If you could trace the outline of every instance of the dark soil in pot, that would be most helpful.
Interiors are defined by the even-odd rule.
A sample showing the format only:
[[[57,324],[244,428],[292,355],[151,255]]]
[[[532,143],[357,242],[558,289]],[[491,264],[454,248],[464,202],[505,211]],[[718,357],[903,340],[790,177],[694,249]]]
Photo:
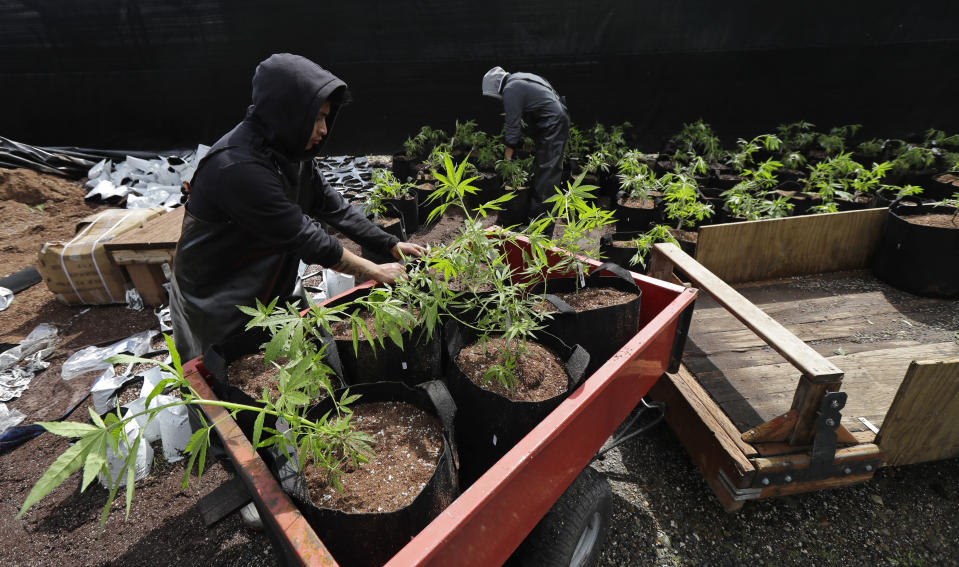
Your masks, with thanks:
[[[959,192],[959,172],[948,172],[933,176],[931,183],[920,196],[921,197],[938,201],[949,198],[954,194]]]
[[[522,356],[515,370],[517,382],[513,389],[508,389],[496,380],[486,380],[484,376],[488,369],[501,361],[501,353],[506,347],[506,341],[501,338],[492,338],[483,345],[476,342],[464,347],[456,357],[456,364],[473,383],[482,389],[493,392],[513,401],[543,401],[561,394],[566,391],[568,384],[568,377],[561,361],[558,356],[547,348],[534,342],[527,342],[528,353]]]
[[[415,389],[393,381],[350,386],[350,393],[362,396],[350,407],[361,414],[358,426],[378,440],[374,449],[377,457],[343,476],[344,493],[330,492],[323,476],[301,475],[285,457],[277,457],[275,469],[282,486],[341,566],[378,566],[383,564],[455,500],[459,493],[456,468],[453,424],[456,408],[444,385],[433,381]],[[309,409],[308,417],[316,419],[333,409],[327,400]],[[400,484],[401,475],[413,480],[411,485]],[[413,429],[417,425],[425,425],[425,430]],[[339,391],[334,394],[339,399],[345,392]],[[366,409],[367,405],[380,406]]]
[[[137,399],[140,398],[140,394],[144,380],[142,377],[136,377],[128,381],[118,388],[114,394],[116,401],[116,406],[124,406]]]
[[[264,388],[270,393],[271,399],[277,399],[280,394],[278,386],[278,368],[272,364],[267,364],[263,352],[246,355],[235,361],[227,368],[227,377],[231,385],[235,386],[252,399],[257,400],[261,398]],[[278,364],[283,364],[287,360],[276,360]]]
[[[409,404],[397,402],[378,402],[357,405],[354,410],[352,422],[354,430],[366,433],[373,438],[375,455],[366,463],[345,472],[341,479],[342,492],[329,483],[325,473],[315,468],[303,472],[311,501],[320,507],[351,513],[391,512],[410,505],[435,472],[438,460],[443,448],[443,428],[437,418]]]
[[[447,369],[447,382],[457,406],[456,430],[461,459],[460,477],[463,487],[471,484],[518,442],[573,391],[584,377],[590,356],[580,347],[570,347],[557,338],[544,332],[538,332],[535,342],[548,349],[559,358],[566,380],[565,388],[551,398],[534,401],[512,400],[483,386],[478,385],[459,367],[460,352],[476,341],[477,333],[454,323],[445,328],[445,340],[450,359]],[[549,384],[541,377],[530,377],[530,384]],[[467,359],[467,364],[471,366],[479,364]]]

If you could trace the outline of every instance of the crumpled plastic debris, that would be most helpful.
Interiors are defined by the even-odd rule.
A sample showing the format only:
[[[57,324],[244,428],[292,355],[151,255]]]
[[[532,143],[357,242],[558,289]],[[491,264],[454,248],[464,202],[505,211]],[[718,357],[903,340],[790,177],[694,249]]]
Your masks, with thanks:
[[[164,308],[155,310],[155,314],[158,319],[160,327],[160,332],[165,333],[172,330],[172,318],[170,312],[169,307],[164,307]]]
[[[181,204],[181,186],[183,181],[190,181],[199,162],[209,151],[210,147],[201,144],[192,152],[184,156],[171,155],[152,160],[129,156],[123,161],[115,163],[111,160],[104,159],[93,166],[88,172],[86,185],[92,189],[85,198],[107,200],[127,197],[126,208],[145,208],[161,206],[169,210]]]
[[[5,403],[0,403],[0,434],[9,428],[17,425],[25,419],[25,415],[16,409],[8,409]]]
[[[45,323],[37,326],[16,346],[0,353],[0,402],[5,402],[19,397],[37,373],[49,367],[49,363],[44,361],[55,349],[58,339],[58,330],[55,326]]]
[[[3,311],[7,309],[13,301],[14,295],[13,291],[9,289],[4,287],[0,287],[0,311]]]
[[[143,301],[141,297],[135,288],[130,289],[126,290],[125,298],[127,303],[127,308],[134,311],[141,311],[144,307]]]
[[[101,348],[90,346],[76,352],[63,363],[61,371],[61,378],[65,380],[71,380],[84,373],[112,368],[111,364],[103,360],[117,354],[126,353],[136,356],[141,356],[150,350],[151,339],[159,333],[155,330],[148,330],[133,335],[109,346]]]

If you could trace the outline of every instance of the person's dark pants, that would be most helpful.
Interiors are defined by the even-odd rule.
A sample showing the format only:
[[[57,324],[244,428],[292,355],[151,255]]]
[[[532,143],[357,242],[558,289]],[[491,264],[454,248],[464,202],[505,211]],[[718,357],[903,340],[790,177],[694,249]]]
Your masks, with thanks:
[[[534,176],[533,181],[533,191],[530,195],[530,220],[546,212],[548,207],[543,202],[557,193],[555,187],[559,186],[562,180],[564,150],[568,138],[569,126],[569,116],[564,113],[551,125],[538,133],[536,151],[533,167]]]

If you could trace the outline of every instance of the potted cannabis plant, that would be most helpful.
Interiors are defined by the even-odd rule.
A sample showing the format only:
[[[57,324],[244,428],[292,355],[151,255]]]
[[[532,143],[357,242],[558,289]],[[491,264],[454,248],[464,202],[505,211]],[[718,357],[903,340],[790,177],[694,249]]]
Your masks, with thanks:
[[[624,232],[645,230],[647,226],[658,219],[659,213],[656,207],[656,199],[662,195],[661,188],[655,174],[646,162],[642,161],[643,155],[637,151],[629,151],[619,161],[617,165],[620,188],[614,207],[614,212],[618,230]]]

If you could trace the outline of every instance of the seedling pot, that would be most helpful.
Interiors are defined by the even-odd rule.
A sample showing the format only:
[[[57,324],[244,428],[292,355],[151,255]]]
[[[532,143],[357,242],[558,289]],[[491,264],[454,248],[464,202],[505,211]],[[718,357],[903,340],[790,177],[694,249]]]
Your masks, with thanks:
[[[601,252],[603,256],[607,261],[637,272],[643,273],[646,271],[639,265],[632,265],[630,261],[638,250],[636,247],[630,247],[614,246],[613,241],[626,241],[631,240],[640,236],[643,232],[615,232],[614,234],[601,236]]]
[[[954,214],[955,208],[929,205],[904,206],[900,203],[890,207],[885,226],[885,230],[877,250],[873,268],[876,277],[898,288],[920,296],[950,298],[959,297],[959,228],[949,228],[916,224],[909,221],[910,217],[929,213]]]
[[[392,164],[391,169],[393,174],[400,182],[404,182],[411,177],[415,177],[416,172],[413,166],[419,160],[407,158],[404,154],[400,153],[392,155]]]
[[[454,427],[456,407],[446,388],[441,382],[432,381],[414,388],[401,383],[385,382],[357,385],[349,388],[350,393],[362,396],[353,406],[377,402],[404,402],[437,417],[443,425],[444,444],[433,475],[409,506],[392,511],[377,513],[350,513],[320,507],[311,501],[303,477],[285,456],[276,456],[275,472],[280,484],[336,559],[337,563],[344,566],[381,566],[455,500],[460,493],[455,464],[456,454]],[[327,400],[311,408],[307,416],[316,420],[332,409],[332,404]],[[339,390],[337,398],[344,393]]]
[[[536,334],[536,342],[549,348],[563,360],[568,380],[568,388],[564,393],[542,401],[514,401],[480,387],[473,383],[459,368],[456,359],[462,349],[476,340],[476,332],[451,322],[444,329],[445,340],[449,359],[447,363],[447,382],[458,409],[456,419],[457,444],[459,448],[461,460],[460,467],[461,481],[464,486],[471,484],[551,412],[578,386],[585,376],[590,356],[579,344],[571,347],[556,337],[542,332]]]

